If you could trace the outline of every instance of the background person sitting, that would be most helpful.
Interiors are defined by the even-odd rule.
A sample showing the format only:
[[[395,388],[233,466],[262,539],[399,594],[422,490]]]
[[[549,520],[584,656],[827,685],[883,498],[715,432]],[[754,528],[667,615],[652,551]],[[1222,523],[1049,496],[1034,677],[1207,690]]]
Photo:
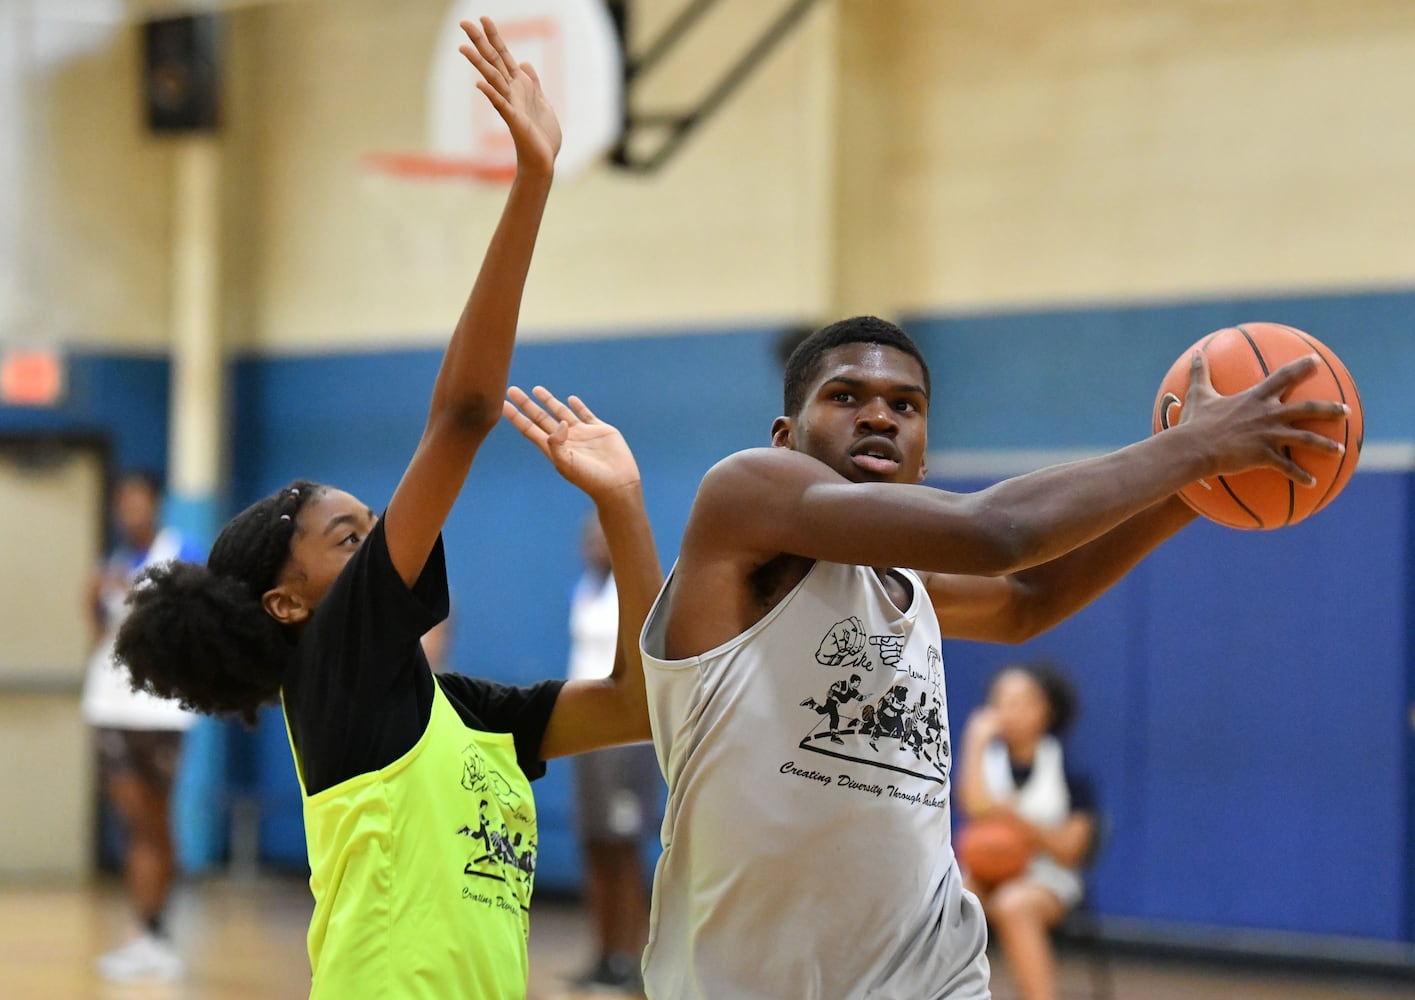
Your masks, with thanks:
[[[1089,784],[1066,766],[1060,738],[1074,716],[1076,701],[1071,683],[1059,669],[1047,663],[1024,663],[1003,668],[991,681],[987,703],[972,714],[965,731],[960,789],[961,810],[968,822],[1008,823],[1014,826],[1029,856],[1019,875],[994,882],[985,881],[975,872],[967,872],[967,886],[980,897],[989,923],[1000,942],[1009,969],[1024,1000],[1052,1000],[1056,995],[1055,959],[1049,932],[1083,896],[1082,866],[1094,837],[1093,800]],[[960,864],[968,852],[960,848]],[[966,826],[959,839],[967,840]]]

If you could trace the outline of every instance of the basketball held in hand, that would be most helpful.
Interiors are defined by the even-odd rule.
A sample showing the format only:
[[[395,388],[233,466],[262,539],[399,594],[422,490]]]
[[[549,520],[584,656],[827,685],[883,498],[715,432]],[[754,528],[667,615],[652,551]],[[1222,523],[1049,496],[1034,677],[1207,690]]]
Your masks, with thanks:
[[[1014,878],[1024,871],[1033,854],[1033,844],[1027,830],[1018,820],[1006,813],[996,813],[982,816],[970,822],[959,831],[954,840],[955,853],[963,870],[976,881],[987,886],[994,886]]]
[[[1351,408],[1346,417],[1301,422],[1293,425],[1320,433],[1346,446],[1344,454],[1330,455],[1303,449],[1291,456],[1318,481],[1310,488],[1291,481],[1275,469],[1261,468],[1193,483],[1179,492],[1182,499],[1199,514],[1218,523],[1240,529],[1271,529],[1296,523],[1325,507],[1342,491],[1355,469],[1364,437],[1363,410],[1353,379],[1337,355],[1310,334],[1278,323],[1254,322],[1219,330],[1200,340],[1176,360],[1160,386],[1152,416],[1155,434],[1179,423],[1189,383],[1190,358],[1196,349],[1206,354],[1213,388],[1222,395],[1233,395],[1248,389],[1285,364],[1315,353],[1320,360],[1316,373],[1292,387],[1282,398],[1288,402],[1315,400],[1343,402]]]

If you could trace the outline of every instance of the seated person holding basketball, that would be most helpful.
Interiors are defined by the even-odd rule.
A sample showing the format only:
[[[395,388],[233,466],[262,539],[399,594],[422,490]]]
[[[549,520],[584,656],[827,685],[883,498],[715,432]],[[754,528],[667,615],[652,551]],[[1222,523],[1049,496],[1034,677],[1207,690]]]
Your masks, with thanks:
[[[1004,668],[992,679],[987,703],[971,715],[966,728],[960,765],[959,804],[968,821],[955,840],[967,887],[979,897],[987,920],[1000,941],[1023,1000],[1049,1000],[1055,996],[1054,959],[1048,933],[1083,896],[1083,881],[1079,870],[1093,841],[1093,803],[1089,785],[1066,765],[1060,738],[1074,715],[1075,701],[1070,681],[1056,668],[1045,663],[1024,663]]]

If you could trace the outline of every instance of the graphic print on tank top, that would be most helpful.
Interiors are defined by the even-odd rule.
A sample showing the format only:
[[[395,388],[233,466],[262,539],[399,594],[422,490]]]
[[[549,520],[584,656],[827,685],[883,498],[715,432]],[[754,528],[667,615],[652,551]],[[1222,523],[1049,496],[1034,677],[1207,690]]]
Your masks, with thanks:
[[[928,645],[923,664],[905,662],[905,637],[891,634],[868,635],[857,616],[833,624],[818,645],[814,660],[837,675],[842,668],[852,672],[846,677],[827,684],[823,694],[806,696],[799,705],[818,715],[798,745],[803,750],[907,774],[946,786],[952,754],[945,725],[941,654],[936,646]]]
[[[472,886],[464,887],[462,896],[506,908],[517,908],[528,913],[537,854],[536,823],[533,809],[497,769],[492,767],[479,746],[472,742],[463,751],[461,785],[476,802],[477,818],[474,824],[464,824],[455,833],[474,842],[461,874],[504,884],[511,894],[509,899],[499,890],[490,898]]]

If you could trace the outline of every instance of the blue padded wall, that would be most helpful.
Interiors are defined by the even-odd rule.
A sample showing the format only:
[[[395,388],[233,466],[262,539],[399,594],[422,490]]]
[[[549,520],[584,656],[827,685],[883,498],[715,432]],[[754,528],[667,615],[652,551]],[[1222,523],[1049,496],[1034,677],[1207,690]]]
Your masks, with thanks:
[[[1338,501],[1308,522],[1274,532],[1248,534],[1198,521],[1164,545],[1108,594],[1055,630],[1017,648],[948,642],[946,652],[952,725],[961,727],[996,669],[1015,659],[1046,655],[1067,666],[1077,681],[1083,708],[1067,749],[1073,761],[1095,781],[1112,831],[1093,878],[1097,909],[1105,914],[1154,920],[1403,941],[1411,937],[1410,733],[1406,705],[1411,673],[1410,561],[1411,473],[1358,473]],[[967,491],[987,484],[949,481],[947,487]]]

